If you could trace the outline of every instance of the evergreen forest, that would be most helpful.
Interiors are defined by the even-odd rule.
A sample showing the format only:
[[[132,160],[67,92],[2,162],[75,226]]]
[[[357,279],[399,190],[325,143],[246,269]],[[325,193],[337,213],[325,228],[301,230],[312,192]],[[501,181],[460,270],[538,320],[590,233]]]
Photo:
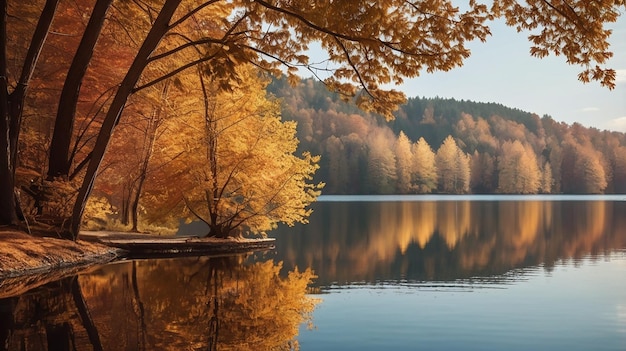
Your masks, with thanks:
[[[322,82],[312,79],[304,79],[294,88],[285,79],[273,81],[268,88],[269,92],[282,99],[282,115],[284,119],[298,121],[297,133],[300,149],[321,156],[320,168],[316,174],[316,181],[326,183],[323,194],[424,194],[428,193],[449,194],[606,194],[626,192],[626,134],[586,127],[576,123],[569,125],[546,115],[542,116],[497,104],[450,99],[412,97],[395,112],[393,120],[388,122],[378,114],[361,111],[353,102],[328,91]]]

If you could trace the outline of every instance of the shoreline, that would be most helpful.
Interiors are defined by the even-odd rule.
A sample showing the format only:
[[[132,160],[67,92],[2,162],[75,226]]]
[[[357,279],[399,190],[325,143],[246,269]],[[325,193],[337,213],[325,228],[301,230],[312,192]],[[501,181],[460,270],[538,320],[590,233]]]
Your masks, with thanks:
[[[258,238],[254,239],[242,238],[223,238],[188,236],[162,236],[149,234],[102,231],[83,231],[79,236],[82,240],[102,244],[124,250],[128,257],[157,257],[168,256],[175,257],[185,255],[214,255],[235,254],[263,250],[270,250],[275,248],[275,238]]]
[[[121,256],[121,250],[103,245],[80,240],[76,242],[55,238],[34,236],[18,230],[8,229],[0,229],[0,298],[15,296],[42,285],[85,270],[91,267],[110,262]]]
[[[128,257],[176,257],[188,255],[201,255],[232,254],[273,248],[275,239],[247,239],[239,238],[225,239],[159,236],[147,234],[112,232],[82,232],[76,242],[55,238],[34,236],[22,231],[11,229],[0,229],[0,298],[15,296],[36,287],[88,269],[92,267]]]
[[[120,256],[121,250],[101,244],[93,243],[82,240],[75,242],[55,238],[34,236],[18,230],[5,230],[0,230],[0,281],[5,279],[34,274],[41,274],[49,271],[66,269],[110,262]]]

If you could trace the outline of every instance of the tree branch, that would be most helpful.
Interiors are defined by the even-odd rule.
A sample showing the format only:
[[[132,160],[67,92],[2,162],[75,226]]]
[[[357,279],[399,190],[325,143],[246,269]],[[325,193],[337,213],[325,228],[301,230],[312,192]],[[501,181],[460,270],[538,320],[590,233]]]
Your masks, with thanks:
[[[181,72],[196,65],[210,60],[216,56],[216,54],[212,54],[214,55],[207,56],[196,60],[179,67],[176,69],[166,74],[147,83],[137,87],[133,88],[132,93],[133,94],[139,91],[152,86],[172,77]]]
[[[189,47],[198,45],[207,44],[223,44],[222,40],[211,38],[202,38],[204,39],[189,42],[170,50],[157,55],[151,56],[147,62],[152,62],[166,57],[172,55],[185,49]]]
[[[170,24],[169,28],[170,30],[174,28],[182,23],[204,8],[209,6],[219,1],[220,0],[212,0],[206,2],[191,10],[176,21]]]

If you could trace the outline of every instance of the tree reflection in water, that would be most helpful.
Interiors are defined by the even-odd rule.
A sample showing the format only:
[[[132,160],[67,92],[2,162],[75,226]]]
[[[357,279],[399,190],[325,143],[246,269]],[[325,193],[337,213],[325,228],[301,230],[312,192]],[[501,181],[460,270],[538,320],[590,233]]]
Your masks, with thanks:
[[[88,344],[95,351],[102,350],[102,346],[97,329],[93,322],[76,276],[72,276],[42,286],[20,296],[0,299],[0,311],[2,316],[0,326],[0,350],[74,350],[77,342]]]
[[[311,270],[301,272],[294,270],[285,275],[281,275],[282,264],[272,261],[245,263],[241,256],[214,258],[203,257],[132,261],[108,265],[88,274],[72,277],[40,287],[21,296],[0,300],[0,350],[232,350],[269,349],[288,350],[298,348],[296,337],[302,322],[310,322],[317,300],[307,295],[307,287],[315,277]]]
[[[382,202],[317,202],[309,224],[292,228],[281,228],[273,234],[281,244],[277,249],[276,259],[284,261],[286,267],[312,267],[320,277],[315,284],[321,286],[347,283],[407,280],[418,281],[445,281],[475,277],[499,276],[518,268],[541,265],[550,270],[560,259],[580,259],[586,256],[603,254],[626,246],[626,237],[623,230],[626,226],[626,202],[620,201],[399,201]]]

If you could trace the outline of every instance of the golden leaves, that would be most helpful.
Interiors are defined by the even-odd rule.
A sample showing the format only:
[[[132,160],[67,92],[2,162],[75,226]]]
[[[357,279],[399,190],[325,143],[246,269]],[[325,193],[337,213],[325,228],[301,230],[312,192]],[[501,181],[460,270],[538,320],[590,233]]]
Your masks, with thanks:
[[[190,211],[185,216],[200,216],[212,226],[215,231],[222,231],[227,235],[234,228],[242,226],[254,233],[262,233],[275,227],[278,221],[291,225],[297,222],[305,222],[310,212],[306,207],[318,197],[321,185],[311,183],[312,176],[318,167],[319,158],[306,153],[299,157],[294,154],[298,145],[295,122],[282,122],[279,115],[279,102],[267,98],[264,88],[266,83],[258,71],[249,65],[232,65],[232,72],[226,72],[237,76],[237,80],[223,79],[229,85],[226,89],[214,75],[202,78],[207,80],[207,95],[203,97],[200,90],[188,89],[189,93],[183,97],[197,107],[177,122],[175,133],[170,136],[168,147],[181,148],[184,143],[180,165],[183,176],[178,178],[172,192],[164,195],[169,203],[178,202],[177,213],[182,210],[181,205],[186,205]],[[188,80],[185,84],[198,84],[197,80]],[[204,70],[202,74],[206,75],[210,71]]]
[[[472,3],[469,10],[463,13],[449,1],[408,2],[391,0],[387,1],[335,2],[294,2],[282,6],[266,1],[256,1],[264,8],[265,17],[276,21],[276,27],[294,34],[282,39],[281,46],[268,46],[258,42],[272,56],[282,56],[285,52],[283,48],[302,48],[313,42],[319,42],[329,55],[330,70],[327,65],[317,67],[313,64],[305,63],[314,71],[329,72],[330,76],[327,80],[329,87],[348,96],[354,96],[360,87],[362,93],[370,97],[360,99],[363,108],[374,109],[389,118],[396,105],[405,100],[399,93],[387,91],[379,88],[381,84],[401,83],[404,77],[416,77],[423,71],[448,70],[460,65],[469,54],[464,42],[475,39],[484,40],[489,33],[489,28],[483,24],[490,16],[485,5]],[[299,56],[298,64],[306,62]]]
[[[449,0],[409,1],[402,0],[323,1],[292,0],[288,2],[241,0],[227,3],[217,2],[208,5],[192,17],[195,23],[177,39],[179,45],[189,45],[199,51],[202,57],[197,60],[206,61],[206,71],[223,90],[230,90],[229,81],[237,81],[235,66],[245,63],[250,63],[274,75],[287,74],[289,81],[295,82],[299,69],[306,68],[325,81],[329,88],[348,98],[358,96],[361,108],[377,111],[390,120],[397,105],[406,99],[400,94],[380,87],[389,84],[401,84],[405,78],[418,76],[424,72],[446,71],[459,67],[471,53],[465,44],[474,40],[485,41],[491,33],[487,21],[500,17],[519,31],[529,31],[530,55],[540,58],[553,54],[565,56],[567,63],[581,66],[583,70],[579,78],[582,82],[597,81],[610,88],[615,87],[613,70],[601,66],[611,57],[608,42],[611,31],[604,28],[604,24],[615,22],[624,3],[620,0],[582,1],[529,0],[525,2],[510,0],[493,0],[490,6],[473,0],[462,10]],[[319,62],[311,62],[308,55],[309,46],[315,42],[327,52],[327,58]]]

